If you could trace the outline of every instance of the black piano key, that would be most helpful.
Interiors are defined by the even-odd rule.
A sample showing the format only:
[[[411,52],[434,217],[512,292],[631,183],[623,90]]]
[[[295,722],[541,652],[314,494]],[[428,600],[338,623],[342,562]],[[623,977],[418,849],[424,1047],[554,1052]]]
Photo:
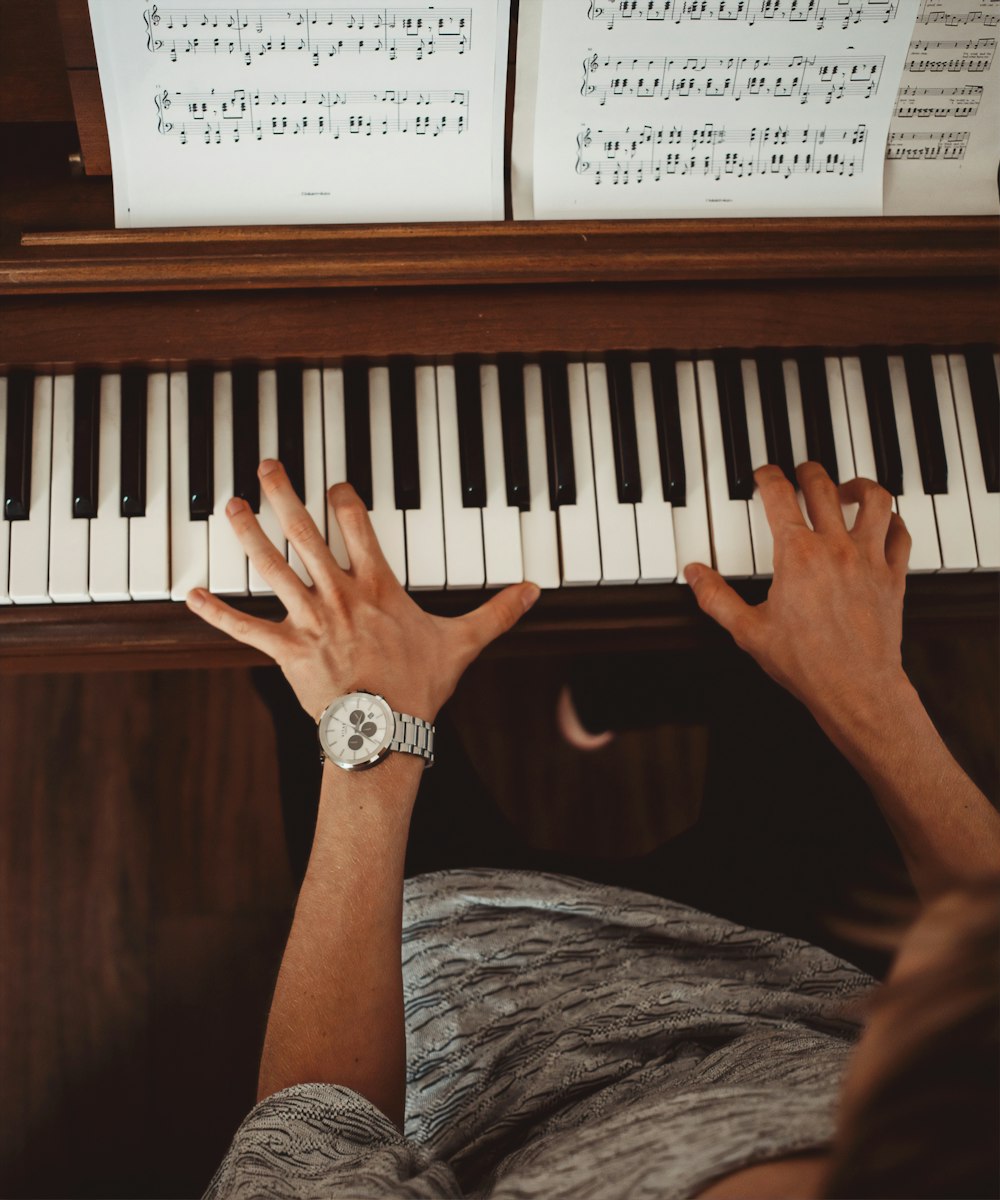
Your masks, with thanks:
[[[994,366],[992,348],[985,346],[974,346],[964,351],[984,473],[986,491],[991,492],[1000,492],[1000,398]]]
[[[419,509],[421,501],[418,446],[415,376],[416,364],[411,357],[400,356],[389,359],[390,401],[395,504],[399,510]]]
[[[370,512],[373,506],[368,364],[365,360],[354,359],[345,361],[343,368],[345,443],[347,478]]]
[[[876,348],[863,348],[860,353],[863,379],[878,482],[894,496],[900,495],[903,488],[903,472],[893,405],[891,385],[886,351]]]
[[[799,351],[796,355],[798,366],[803,415],[809,459],[822,465],[834,483],[840,483],[824,355],[819,349],[812,348]]]
[[[144,517],[146,510],[147,427],[147,406],[148,372],[142,365],[124,369],[121,378],[121,394],[122,416],[120,470],[120,515],[124,517]]]
[[[575,470],[573,454],[566,357],[557,353],[547,353],[541,357],[541,369],[550,497],[551,507],[555,509],[564,504],[576,504]]]
[[[85,368],[77,371],[74,376],[73,469],[72,515],[76,518],[96,518],[98,509],[101,372],[94,368]]]
[[[506,491],[508,504],[524,512],[530,509],[530,485],[527,446],[524,391],[523,360],[520,354],[507,353],[499,355],[497,360],[505,470]]]
[[[207,520],[214,508],[214,443],[213,424],[214,402],[214,371],[210,366],[194,365],[188,371],[188,453],[189,475],[189,512],[191,520]]]
[[[479,362],[474,356],[460,355],[454,360],[462,497],[463,507],[486,507],[486,486],[482,415],[482,405]]]
[[[28,520],[30,513],[32,432],[33,418],[34,377],[31,372],[16,370],[8,375],[6,444],[4,488],[4,520]]]
[[[756,355],[757,370],[768,462],[779,467],[790,482],[796,484],[795,464],[789,424],[782,358],[779,352],[772,350],[761,350]]]
[[[276,371],[277,393],[279,458],[296,493],[301,501],[305,501],[303,388],[302,368],[295,364],[280,364]]]
[[[686,475],[684,459],[675,361],[673,355],[665,351],[656,351],[650,357],[651,376],[661,475],[664,499],[676,507],[686,506]]]
[[[714,360],[721,422],[722,436],[730,498],[734,500],[749,500],[753,497],[754,484],[745,409],[745,403],[740,358],[735,354],[721,354]]]
[[[260,486],[257,472],[260,460],[259,431],[259,375],[257,367],[250,364],[235,364],[232,374],[233,431],[234,495],[246,501],[254,513],[260,513]]]
[[[923,348],[914,348],[903,352],[904,363],[924,492],[931,495],[947,493],[948,488],[948,465],[944,443],[930,351]]]
[[[630,360],[625,354],[612,353],[607,356],[607,376],[618,498],[620,503],[634,503],[642,500],[642,485],[639,465],[636,424]]]

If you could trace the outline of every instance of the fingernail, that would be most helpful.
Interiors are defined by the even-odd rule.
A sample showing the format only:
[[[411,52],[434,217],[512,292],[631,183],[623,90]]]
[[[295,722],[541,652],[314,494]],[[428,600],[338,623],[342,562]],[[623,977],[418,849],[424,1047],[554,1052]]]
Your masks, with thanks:
[[[269,459],[265,459],[260,464],[258,474],[262,477],[270,474],[277,470],[279,464],[277,460]]]
[[[231,517],[234,516],[241,511],[244,506],[245,502],[241,499],[237,497],[233,497],[228,503],[226,507],[226,514]]]
[[[699,564],[689,564],[683,568],[685,579],[690,586],[694,586],[703,575],[705,568]]]
[[[537,585],[531,584],[522,591],[522,602],[524,611],[528,611],[538,599],[540,595],[540,590]]]
[[[194,589],[188,593],[187,602],[190,607],[197,610],[203,606],[205,601],[205,594],[203,590],[199,589]]]

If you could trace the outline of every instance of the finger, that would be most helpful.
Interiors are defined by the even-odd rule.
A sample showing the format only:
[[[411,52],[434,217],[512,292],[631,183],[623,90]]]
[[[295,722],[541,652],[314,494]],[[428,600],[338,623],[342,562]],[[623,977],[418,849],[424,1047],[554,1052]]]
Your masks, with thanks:
[[[533,583],[528,582],[509,586],[498,593],[478,608],[458,619],[469,631],[473,646],[473,657],[479,654],[486,646],[511,629],[538,598],[541,590]]]
[[[186,597],[187,606],[207,623],[219,629],[235,640],[252,647],[276,660],[280,652],[283,637],[278,624],[250,616],[235,609],[204,589],[193,589]]]
[[[729,584],[714,570],[703,564],[693,563],[684,568],[685,577],[693,592],[700,608],[733,636],[739,646],[746,648],[755,617],[754,609],[743,601]]]
[[[309,602],[307,588],[286,561],[283,554],[276,548],[261,528],[254,513],[245,500],[235,497],[227,503],[226,511],[230,525],[254,568],[283,604],[294,620],[304,616]]]
[[[379,544],[367,510],[364,503],[349,483],[338,483],[328,491],[328,501],[341,532],[353,574],[367,577],[386,572],[392,573]]]
[[[754,471],[754,478],[760,493],[771,532],[777,538],[782,529],[789,527],[807,527],[797,500],[794,488],[779,467],[772,465],[765,465]]]
[[[885,553],[886,561],[893,573],[905,577],[908,566],[912,542],[912,538],[902,518],[896,512],[891,512],[885,544]]]
[[[799,484],[805,499],[808,513],[814,529],[820,533],[846,532],[846,528],[837,488],[821,464],[810,461],[797,465],[796,472]]]
[[[840,485],[839,494],[842,503],[855,503],[860,506],[851,531],[853,536],[868,543],[881,553],[885,545],[892,512],[892,496],[872,479],[858,477]]]
[[[296,551],[314,583],[319,587],[329,589],[335,588],[343,573],[331,555],[324,536],[317,527],[311,515],[296,493],[281,463],[273,459],[265,459],[259,464],[258,475],[262,486],[277,516],[283,532],[289,543]]]

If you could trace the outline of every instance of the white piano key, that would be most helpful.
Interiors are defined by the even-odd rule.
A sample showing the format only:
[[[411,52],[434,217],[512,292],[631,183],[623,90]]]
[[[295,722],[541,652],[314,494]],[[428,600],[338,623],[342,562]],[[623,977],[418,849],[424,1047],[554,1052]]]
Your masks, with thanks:
[[[248,590],[247,557],[230,524],[225,509],[234,492],[232,377],[229,371],[216,371],[214,375],[213,398],[213,510],[208,519],[209,563],[209,591],[219,595],[246,595]]]
[[[1000,493],[987,492],[965,357],[959,353],[947,356],[954,400],[957,425],[960,439],[980,570],[1000,570]]]
[[[121,515],[121,376],[116,373],[102,376],[100,394],[99,470],[97,514],[90,522],[90,555],[89,588],[92,599],[96,601],[124,601],[130,599],[128,587],[129,570],[128,563],[129,544],[128,519]]]
[[[557,509],[563,586],[597,585],[602,578],[600,545],[587,396],[586,370],[583,363],[576,362],[567,364],[570,419],[576,490],[576,504],[560,504]]]
[[[372,467],[372,507],[370,518],[383,554],[400,583],[407,586],[405,526],[403,512],[395,507],[395,491],[392,450],[391,407],[388,367],[374,367],[369,369],[369,400]]]
[[[594,479],[603,584],[625,584],[637,582],[639,577],[639,556],[635,509],[633,503],[621,503],[618,496],[617,481],[606,368],[603,363],[591,363],[586,365],[586,380],[589,404]]]
[[[642,483],[642,497],[634,506],[639,559],[639,583],[673,582],[678,574],[672,505],[664,499],[650,367],[648,363],[633,362],[631,369],[640,475]]]
[[[753,576],[754,569],[748,501],[730,499],[721,426],[721,419],[714,365],[711,361],[701,360],[697,362],[697,383],[703,433],[707,488],[715,568],[725,577],[736,578]]]
[[[521,537],[525,579],[532,581],[542,588],[557,588],[560,583],[560,572],[556,515],[551,507],[549,487],[541,370],[538,364],[526,364],[523,369],[525,404],[525,419],[530,501],[528,510],[520,512]]]
[[[947,493],[932,496],[938,529],[943,571],[962,571],[975,570],[978,563],[969,497],[966,482],[947,359],[942,353],[931,356],[937,404],[948,471]]]
[[[912,572],[937,571],[942,567],[933,499],[924,492],[904,361],[901,355],[888,355],[888,364],[894,411],[903,472],[903,491],[896,499],[896,509],[904,521],[911,536],[912,542],[908,569]]]
[[[711,566],[713,561],[708,492],[704,472],[699,417],[697,388],[694,363],[690,361],[676,363],[676,370],[681,437],[685,472],[685,505],[673,505],[672,511],[678,570],[678,582],[686,583],[682,568],[696,561]]]
[[[446,584],[444,532],[440,478],[436,375],[434,366],[421,365],[415,368],[415,384],[418,462],[420,483],[420,509],[405,510],[406,553],[409,587],[413,589],[427,588],[442,589]]]
[[[486,492],[486,504],[482,514],[486,581],[487,587],[497,587],[523,581],[524,575],[519,508],[508,504],[498,372],[496,365],[488,364],[480,366],[480,380]]]
[[[344,418],[344,393],[343,372],[341,368],[328,368],[323,371],[322,382],[324,411],[323,415],[325,462],[325,481],[327,489],[347,479],[346,456],[346,442]],[[327,504],[327,541],[334,558],[345,571],[350,569],[349,557],[340,527],[331,508]]]
[[[784,359],[783,366],[787,412],[793,461],[796,467],[809,460],[808,445],[806,435],[798,365],[794,360]],[[806,524],[812,528],[804,495],[796,484],[796,496]]]
[[[258,448],[260,459],[279,459],[278,415],[276,374],[274,368],[260,371],[258,378]],[[283,557],[287,557],[287,546],[278,517],[269,499],[261,487],[259,510],[257,517],[261,529]],[[273,590],[253,564],[248,562],[248,587],[251,595],[273,595]]]
[[[208,521],[190,519],[190,490],[188,458],[188,380],[186,371],[171,372],[169,388],[170,430],[170,542],[171,564],[171,599],[183,602],[191,588],[208,588]]]
[[[845,400],[848,413],[856,476],[877,482],[876,462],[867,408],[863,376],[860,359],[856,356],[844,356],[841,361]]]
[[[50,505],[50,487],[53,381],[51,376],[36,376],[34,383],[33,404],[29,519],[10,522],[10,557],[9,578],[10,598],[14,603],[33,604],[47,603],[51,601],[48,591]]]
[[[832,356],[825,356],[825,363],[827,384],[839,481],[842,485],[856,477],[856,473],[843,376],[840,360]],[[857,516],[858,504],[850,503],[841,505],[845,526],[848,530],[852,529]]]
[[[321,534],[326,538],[325,461],[323,434],[323,409],[321,375],[319,369],[310,368],[303,370],[303,434],[304,504]],[[288,546],[288,562],[301,580],[309,586],[313,582],[294,547]]]
[[[155,372],[148,375],[146,421],[146,497],[145,516],[129,518],[129,591],[133,600],[168,599],[170,595],[169,566],[169,484],[168,439],[169,414],[168,377],[165,372]]]
[[[768,463],[768,453],[756,361],[743,359],[741,363],[751,465],[754,471]],[[748,502],[752,549],[756,577],[773,577],[773,538],[759,488],[755,487],[752,499]]]
[[[52,458],[49,564],[49,594],[54,602],[87,602],[91,599],[88,587],[89,563],[89,519],[73,517],[74,380],[72,376],[55,376],[53,391]]]
[[[11,603],[9,584],[10,540],[10,522],[5,519],[2,511],[5,492],[7,403],[7,378],[0,376],[0,605],[7,605]]]
[[[483,587],[485,580],[484,550],[481,509],[463,507],[458,433],[457,404],[454,369],[451,365],[437,366],[437,385],[441,480],[446,559],[447,586],[451,588],[462,587]]]

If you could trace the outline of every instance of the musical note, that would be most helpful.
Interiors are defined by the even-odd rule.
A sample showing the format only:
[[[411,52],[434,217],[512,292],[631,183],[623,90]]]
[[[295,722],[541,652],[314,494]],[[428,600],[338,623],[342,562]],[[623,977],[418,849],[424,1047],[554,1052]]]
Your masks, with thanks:
[[[767,126],[735,129],[707,124],[688,128],[681,126],[647,126],[617,130],[586,128],[577,136],[576,174],[589,177],[596,186],[631,187],[658,182],[670,177],[692,175],[718,180],[764,176],[788,179],[795,175],[831,175],[851,177],[863,169],[868,139],[865,125],[848,128]]]
[[[959,160],[963,158],[968,147],[970,135],[968,131],[942,131],[900,132],[892,131],[889,136],[886,154],[888,160],[904,159],[911,160]]]
[[[584,60],[581,95],[595,99],[603,107],[610,98],[623,96],[664,100],[702,97],[740,99],[744,97],[769,97],[798,100],[802,105],[813,99],[827,104],[848,97],[872,98],[877,94],[885,61],[884,56],[859,57],[841,56],[754,56],[651,58],[647,56],[599,56],[595,54]]]
[[[895,118],[928,119],[950,119],[973,118],[978,112],[984,90],[980,84],[947,88],[939,88],[904,86],[899,89],[894,114]]]
[[[184,146],[194,140],[200,144],[238,143],[245,138],[256,141],[274,137],[295,137],[305,135],[325,135],[334,139],[397,135],[434,138],[468,132],[470,97],[466,91],[411,91],[390,89],[381,91],[333,91],[273,92],[239,89],[229,92],[212,90],[206,93],[159,91],[155,101],[160,117],[158,132],[177,137]],[[163,112],[172,108],[173,120],[164,122]]]
[[[315,68],[325,59],[347,54],[384,56],[394,61],[402,54],[419,61],[440,53],[466,55],[472,47],[472,8],[407,7],[403,8],[329,7],[318,9],[236,9],[225,11],[167,8],[154,4],[144,12],[148,49],[176,63],[191,55],[209,54],[237,57],[249,67],[258,58],[277,53],[306,54]]]
[[[905,69],[914,72],[929,71],[933,72],[946,71],[955,73],[964,71],[977,72],[986,72],[991,69],[995,55],[997,42],[992,38],[961,40],[913,40],[910,45]]]

